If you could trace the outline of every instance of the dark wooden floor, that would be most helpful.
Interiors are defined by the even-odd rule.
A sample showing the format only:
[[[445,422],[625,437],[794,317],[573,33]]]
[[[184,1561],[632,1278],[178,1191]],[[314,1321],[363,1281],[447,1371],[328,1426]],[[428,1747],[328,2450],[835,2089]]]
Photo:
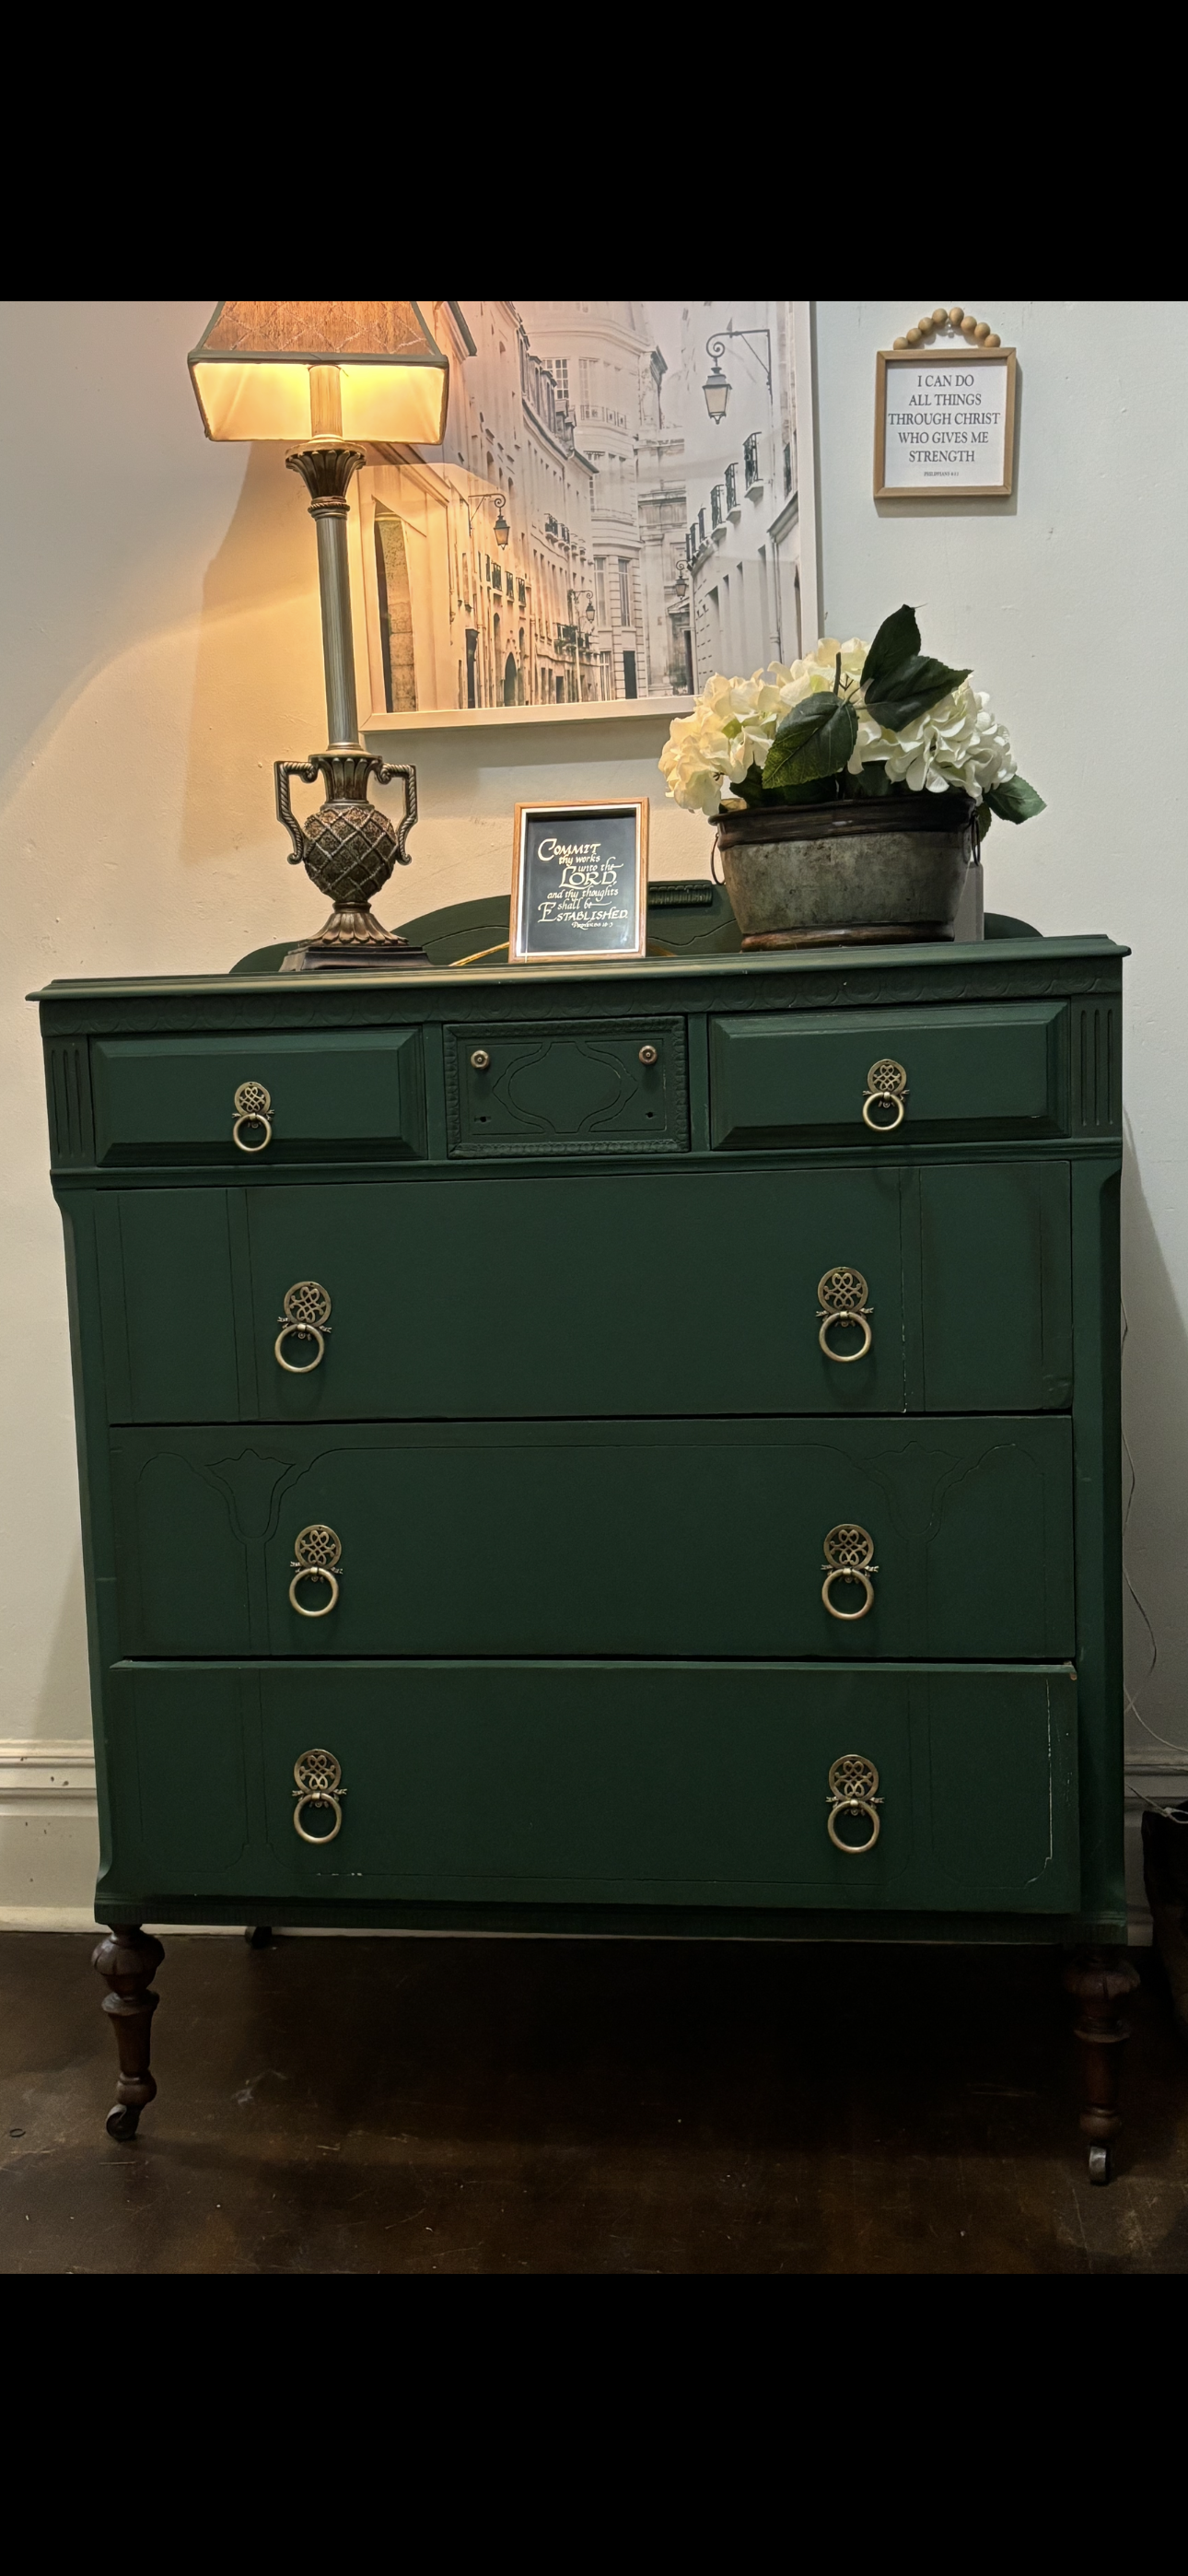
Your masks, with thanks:
[[[675,1944],[292,1938],[254,1954],[237,1938],[167,1938],[153,2056],[161,2090],[131,2148],[106,2140],[114,2056],[84,1938],[13,1934],[0,1938],[0,2269],[4,2273],[824,2274],[1177,2273],[1188,2271],[1188,2064],[1147,1961],[1134,2008],[1120,2177],[1108,2190],[1089,2187],[1076,2132],[1071,2010],[1050,1951]]]

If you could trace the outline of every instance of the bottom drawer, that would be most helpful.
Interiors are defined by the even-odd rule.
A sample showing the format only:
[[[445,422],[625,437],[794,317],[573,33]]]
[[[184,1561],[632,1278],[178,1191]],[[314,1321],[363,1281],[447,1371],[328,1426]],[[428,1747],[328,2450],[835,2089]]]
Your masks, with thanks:
[[[334,1664],[123,1664],[112,1673],[107,1740],[112,1855],[100,1888],[119,1900],[190,1896],[350,1900],[1073,1911],[1079,1902],[1075,1675],[1064,1667],[494,1661]],[[865,1807],[838,1806],[833,1793],[866,1798]]]

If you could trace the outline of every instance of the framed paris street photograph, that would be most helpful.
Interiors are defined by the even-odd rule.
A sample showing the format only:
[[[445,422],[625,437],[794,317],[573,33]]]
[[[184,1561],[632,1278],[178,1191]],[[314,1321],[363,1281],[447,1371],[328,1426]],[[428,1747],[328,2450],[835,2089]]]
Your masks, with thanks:
[[[681,712],[712,673],[790,662],[817,640],[813,539],[810,307],[782,300],[466,301],[422,308],[450,370],[446,432],[438,446],[370,447],[352,512],[366,614],[372,732]]]
[[[583,805],[517,805],[515,811],[508,957],[514,962],[643,957],[646,952],[646,923],[649,803],[644,799]]]

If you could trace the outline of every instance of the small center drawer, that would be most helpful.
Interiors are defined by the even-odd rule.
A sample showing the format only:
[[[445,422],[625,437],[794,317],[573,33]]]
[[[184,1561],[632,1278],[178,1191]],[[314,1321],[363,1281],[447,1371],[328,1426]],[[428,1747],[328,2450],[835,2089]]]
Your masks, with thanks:
[[[911,1011],[810,1012],[718,1018],[711,1023],[712,1144],[720,1149],[771,1146],[806,1136],[873,1146],[944,1139],[955,1133],[988,1139],[1033,1137],[1064,1132],[1066,1117],[1067,1005],[1039,1002],[970,1008],[947,1006]]]
[[[637,1153],[689,1150],[685,1028],[682,1020],[656,1018],[627,1023],[572,1024],[484,1031],[481,1025],[446,1031],[446,1077],[451,1153],[463,1157],[556,1154],[576,1151]]]
[[[92,1042],[97,1158],[103,1164],[139,1165],[174,1161],[227,1163],[243,1171],[299,1160],[334,1159],[400,1159],[425,1153],[422,1053],[419,1027],[328,1034],[97,1040]]]

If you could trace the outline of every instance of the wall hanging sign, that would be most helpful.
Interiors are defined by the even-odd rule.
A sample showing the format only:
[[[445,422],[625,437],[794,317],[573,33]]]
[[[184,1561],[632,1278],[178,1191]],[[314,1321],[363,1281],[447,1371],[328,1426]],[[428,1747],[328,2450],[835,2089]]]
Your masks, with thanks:
[[[1008,498],[1013,487],[1017,355],[989,327],[958,307],[936,308],[877,358],[874,495],[878,499]]]
[[[514,962],[638,957],[645,955],[649,802],[645,799],[584,805],[516,805],[512,871],[509,953]]]

